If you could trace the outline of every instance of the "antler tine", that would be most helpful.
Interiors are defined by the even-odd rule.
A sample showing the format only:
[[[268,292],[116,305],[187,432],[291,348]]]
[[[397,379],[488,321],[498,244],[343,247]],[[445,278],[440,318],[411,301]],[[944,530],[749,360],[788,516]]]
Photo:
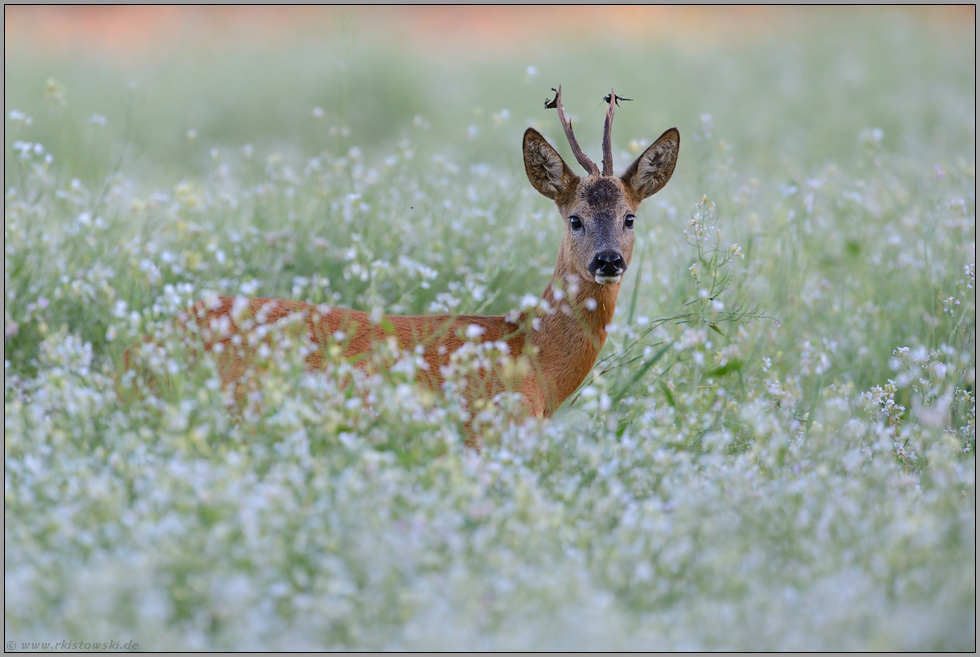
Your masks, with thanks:
[[[604,129],[602,142],[603,162],[602,176],[614,176],[611,137],[611,131],[617,98],[612,88],[608,99],[608,107],[604,124]]]
[[[579,145],[573,133],[571,123],[567,118],[564,113],[561,101],[561,86],[557,89],[552,89],[556,94],[555,98],[550,102],[546,102],[545,107],[548,109],[553,108],[557,108],[559,118],[574,155],[578,161],[586,170],[591,175],[599,175],[599,168],[583,151]]]

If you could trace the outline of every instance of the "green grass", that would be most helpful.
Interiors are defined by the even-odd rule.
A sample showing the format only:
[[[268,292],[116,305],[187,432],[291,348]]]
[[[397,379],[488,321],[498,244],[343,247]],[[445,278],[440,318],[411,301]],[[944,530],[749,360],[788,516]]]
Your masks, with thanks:
[[[5,53],[5,641],[138,641],[144,649],[491,649],[976,650],[975,389],[975,34],[912,14],[868,10],[809,17],[743,41],[699,41],[692,33],[651,44],[604,39],[570,48],[544,42],[494,56],[424,52],[350,28],[270,46],[233,40],[187,46],[168,58],[126,59],[19,49]],[[669,126],[682,132],[681,160],[670,184],[640,209],[635,250],[609,341],[591,377],[551,421],[523,421],[511,400],[481,414],[487,446],[480,454],[463,447],[465,413],[456,397],[434,398],[413,387],[410,355],[389,374],[356,377],[352,389],[304,371],[298,344],[275,343],[260,387],[240,413],[229,413],[212,362],[188,363],[173,315],[211,293],[291,298],[401,314],[448,312],[505,313],[548,284],[561,232],[557,211],[526,182],[520,152],[522,131],[534,124],[573,162],[546,95],[560,82],[582,146],[596,157],[607,89],[635,98],[617,111],[614,137],[617,171]],[[172,388],[121,402],[114,388],[124,350],[148,333],[159,337],[158,367],[171,372]]]

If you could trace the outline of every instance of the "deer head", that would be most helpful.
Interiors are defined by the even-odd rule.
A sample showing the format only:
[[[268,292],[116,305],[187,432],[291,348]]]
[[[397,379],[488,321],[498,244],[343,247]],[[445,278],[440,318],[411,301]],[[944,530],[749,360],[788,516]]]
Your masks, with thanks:
[[[619,284],[631,260],[635,214],[641,201],[659,191],[669,180],[673,172],[679,150],[679,133],[675,127],[667,130],[632,163],[621,177],[615,177],[613,171],[611,129],[617,100],[625,100],[611,92],[604,126],[602,171],[582,150],[574,136],[571,123],[565,115],[561,102],[560,86],[553,101],[546,103],[546,108],[556,108],[563,128],[575,157],[588,173],[584,179],[576,176],[553,147],[534,129],[528,128],[524,135],[523,149],[526,172],[532,185],[539,193],[555,201],[563,218],[565,227],[556,273],[571,274],[600,285]]]

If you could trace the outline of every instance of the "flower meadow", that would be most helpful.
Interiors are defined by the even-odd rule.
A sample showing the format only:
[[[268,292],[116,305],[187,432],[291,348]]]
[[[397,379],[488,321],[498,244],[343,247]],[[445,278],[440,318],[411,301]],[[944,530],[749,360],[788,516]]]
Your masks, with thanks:
[[[866,10],[841,23],[819,12],[744,42],[689,36],[640,45],[601,41],[582,50],[531,44],[495,57],[434,53],[345,28],[272,46],[232,39],[153,58],[71,57],[37,49],[8,50],[5,59],[4,315],[5,641],[137,641],[142,649],[577,650],[976,650],[975,32],[913,14]],[[582,147],[595,154],[609,85],[634,100],[617,109],[613,140],[618,172],[669,126],[681,130],[679,166],[665,189],[642,206],[636,221],[636,246],[601,360],[578,392],[550,419],[524,418],[514,397],[467,411],[456,391],[478,366],[502,354],[472,345],[455,358],[443,396],[413,385],[419,356],[377,348],[392,367],[369,374],[334,355],[328,373],[304,371],[304,339],[285,329],[261,353],[260,374],[244,402],[222,388],[213,358],[192,358],[193,339],[173,325],[178,312],[215,295],[288,298],[390,314],[501,313],[534,307],[550,278],[562,229],[558,211],[526,181],[520,151],[522,132],[534,125],[573,163],[555,114],[540,105],[560,81]],[[142,387],[123,356],[145,336],[147,366],[166,376],[167,385]],[[481,452],[464,446],[471,410],[483,444]]]

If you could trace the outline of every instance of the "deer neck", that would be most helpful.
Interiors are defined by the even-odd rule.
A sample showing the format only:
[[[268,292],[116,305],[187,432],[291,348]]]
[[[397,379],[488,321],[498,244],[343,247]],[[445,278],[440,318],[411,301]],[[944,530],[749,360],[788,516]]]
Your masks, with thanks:
[[[540,323],[537,330],[531,330],[530,341],[537,355],[537,366],[540,370],[546,415],[551,415],[583,382],[593,367],[607,337],[607,327],[612,321],[620,284],[602,285],[569,274],[562,266],[560,260],[552,280],[542,296],[550,309],[539,317]]]

